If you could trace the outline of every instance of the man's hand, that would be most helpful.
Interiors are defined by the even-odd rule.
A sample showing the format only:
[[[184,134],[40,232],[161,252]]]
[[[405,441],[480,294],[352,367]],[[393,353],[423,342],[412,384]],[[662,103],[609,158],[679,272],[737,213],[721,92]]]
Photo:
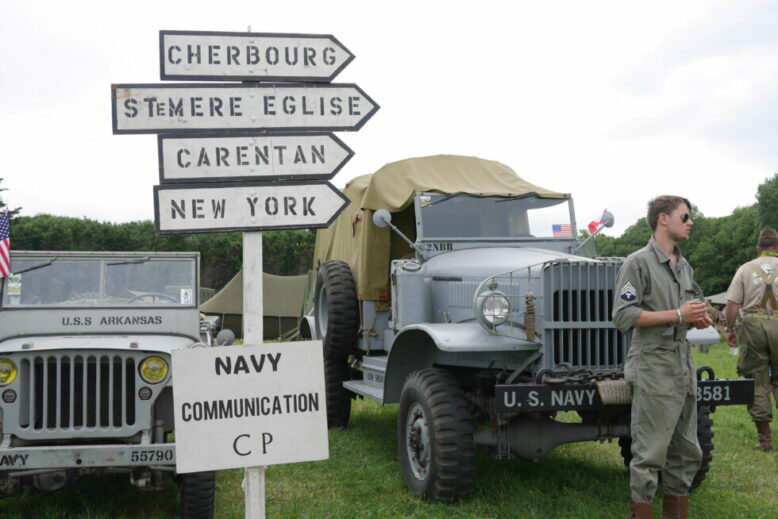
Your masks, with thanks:
[[[691,324],[696,328],[705,328],[711,325],[712,321],[707,314],[705,303],[697,300],[691,300],[683,303],[680,309],[683,321]]]
[[[738,346],[737,341],[736,334],[734,330],[732,330],[726,334],[726,340],[727,344],[733,348],[735,348]]]

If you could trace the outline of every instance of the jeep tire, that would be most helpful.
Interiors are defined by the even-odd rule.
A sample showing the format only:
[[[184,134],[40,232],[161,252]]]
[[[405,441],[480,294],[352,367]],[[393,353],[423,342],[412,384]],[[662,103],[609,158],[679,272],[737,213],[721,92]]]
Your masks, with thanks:
[[[348,357],[354,349],[359,328],[358,304],[354,280],[350,267],[344,261],[329,261],[320,266],[318,270],[314,298],[315,329],[317,335],[323,342],[325,381],[328,427],[346,427],[350,417],[351,393],[342,386],[343,382],[350,379],[351,369],[348,364]]]
[[[200,472],[179,474],[180,490],[180,517],[183,519],[212,519],[214,514],[215,480],[215,472],[210,471],[208,472]]]
[[[713,441],[714,434],[713,430],[712,409],[708,406],[699,406],[697,416],[697,438],[702,451],[702,460],[701,465],[694,477],[690,490],[694,490],[700,486],[705,479],[710,467],[713,457],[714,444]],[[630,463],[632,458],[631,447],[632,442],[630,437],[620,437],[618,441],[625,466],[629,468]],[[661,471],[658,476],[661,478]]]
[[[447,371],[435,368],[429,368],[410,373],[403,387],[398,411],[398,449],[405,482],[410,490],[428,502],[454,502],[465,498],[472,492],[473,484],[475,451],[473,435],[474,431],[469,403],[455,378]]]

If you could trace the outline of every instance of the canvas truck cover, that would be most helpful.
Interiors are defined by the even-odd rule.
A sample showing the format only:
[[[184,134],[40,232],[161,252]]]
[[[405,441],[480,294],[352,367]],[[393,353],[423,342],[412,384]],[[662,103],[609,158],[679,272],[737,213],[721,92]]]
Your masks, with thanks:
[[[356,282],[359,299],[379,301],[387,298],[389,282],[389,267],[391,259],[390,252],[392,241],[396,239],[389,228],[379,228],[372,224],[373,212],[379,209],[385,209],[392,213],[397,213],[411,206],[416,192],[435,192],[444,194],[463,193],[478,196],[511,196],[536,195],[542,198],[567,199],[570,194],[554,192],[532,184],[522,179],[510,168],[498,162],[472,157],[449,155],[439,155],[404,160],[387,164],[373,174],[356,177],[345,186],[344,193],[351,202],[330,227],[317,232],[314,256],[314,266],[330,260],[342,260],[350,265]]]

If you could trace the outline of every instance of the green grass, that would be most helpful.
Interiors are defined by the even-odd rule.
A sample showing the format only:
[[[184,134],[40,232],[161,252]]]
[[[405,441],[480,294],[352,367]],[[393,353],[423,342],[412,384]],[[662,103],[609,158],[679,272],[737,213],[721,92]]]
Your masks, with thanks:
[[[347,429],[330,431],[330,460],[270,467],[266,470],[266,505],[268,518],[376,518],[484,518],[625,518],[629,501],[628,472],[623,465],[616,442],[571,444],[559,447],[537,464],[519,460],[497,461],[488,458],[484,450],[477,451],[475,492],[469,501],[455,505],[433,505],[422,502],[408,492],[403,484],[396,446],[396,405],[380,406],[372,402],[359,400],[354,405],[351,424]],[[755,450],[756,432],[743,406],[719,407],[713,416],[715,437],[714,459],[706,481],[691,497],[690,512],[694,518],[762,518],[778,516],[778,453],[765,454]],[[114,519],[127,518],[177,518],[177,488],[170,480],[162,492],[148,493],[131,487],[124,476],[84,477],[60,493],[44,496],[26,491],[23,497],[0,500],[0,517],[5,519],[52,518]],[[220,471],[217,481],[217,518],[243,519],[244,496],[241,487],[243,470]],[[709,354],[694,353],[698,365],[711,365],[719,378],[735,378],[736,358],[729,355],[726,345],[716,345]],[[575,415],[567,412],[562,419],[575,420]]]

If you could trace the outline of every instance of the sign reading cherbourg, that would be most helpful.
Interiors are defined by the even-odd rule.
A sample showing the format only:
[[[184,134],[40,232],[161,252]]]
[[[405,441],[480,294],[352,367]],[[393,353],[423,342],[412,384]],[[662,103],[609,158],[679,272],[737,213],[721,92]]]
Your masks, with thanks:
[[[353,54],[331,35],[282,34],[194,31],[176,31],[162,30],[160,34],[160,75],[162,80],[241,80],[256,81],[263,80],[286,81],[330,81],[354,59]]]

